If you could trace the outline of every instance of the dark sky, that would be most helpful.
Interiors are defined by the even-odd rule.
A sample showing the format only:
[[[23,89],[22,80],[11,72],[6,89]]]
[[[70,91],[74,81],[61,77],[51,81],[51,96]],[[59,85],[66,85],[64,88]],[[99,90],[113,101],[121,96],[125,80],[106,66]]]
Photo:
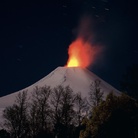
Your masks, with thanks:
[[[22,2],[20,1],[15,3],[6,1],[0,2],[0,96],[8,94],[24,88],[32,84],[45,76],[57,67],[65,65],[68,57],[67,52],[68,47],[70,43],[74,40],[75,36],[75,28],[77,28],[79,20],[83,14],[88,14],[93,17],[94,25],[94,29],[95,41],[103,45],[104,49],[102,56],[100,56],[93,66],[88,68],[100,77],[118,89],[119,89],[120,80],[127,67],[133,64],[138,64],[138,50],[137,46],[138,34],[137,36],[138,28],[138,17],[137,15],[138,11],[136,2],[133,0],[129,1],[123,0],[59,0],[52,1],[43,3],[37,2]]]

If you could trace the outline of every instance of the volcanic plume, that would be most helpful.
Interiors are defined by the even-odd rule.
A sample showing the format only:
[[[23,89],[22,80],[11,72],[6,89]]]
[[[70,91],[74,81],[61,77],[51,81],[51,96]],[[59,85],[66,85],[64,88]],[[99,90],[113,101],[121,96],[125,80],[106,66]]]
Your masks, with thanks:
[[[79,67],[77,66],[85,68],[89,66],[94,60],[95,53],[96,49],[96,47],[92,47],[89,43],[84,41],[82,38],[80,38],[76,39],[74,42],[73,41],[69,47],[68,51],[69,57],[68,61],[67,62],[67,67]]]
[[[101,53],[101,47],[97,46],[97,45],[92,43],[92,37],[93,39],[92,35],[93,37],[91,30],[93,29],[90,29],[92,24],[90,19],[87,17],[83,18],[83,20],[81,20],[79,28],[78,35],[77,39],[71,43],[68,49],[68,54],[69,56],[66,67],[81,67],[85,68],[90,66],[91,65],[92,65],[97,56],[97,53],[98,55],[100,51]]]

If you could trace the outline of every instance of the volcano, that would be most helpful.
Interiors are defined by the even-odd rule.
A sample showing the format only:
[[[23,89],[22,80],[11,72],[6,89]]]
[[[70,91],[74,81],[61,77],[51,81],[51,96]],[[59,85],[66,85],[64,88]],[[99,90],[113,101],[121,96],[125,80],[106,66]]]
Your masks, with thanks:
[[[1,119],[2,112],[5,107],[10,106],[14,103],[15,100],[18,93],[23,91],[27,90],[28,96],[30,96],[36,86],[41,87],[46,86],[44,85],[51,86],[51,88],[53,88],[59,85],[66,86],[70,86],[74,93],[81,92],[82,96],[84,97],[88,97],[88,94],[90,90],[90,86],[93,81],[98,80],[102,83],[100,83],[100,87],[104,94],[104,98],[105,97],[111,92],[112,92],[116,95],[120,95],[120,92],[116,89],[97,76],[95,74],[84,68],[78,67],[59,67],[50,73],[48,75],[32,85],[26,88],[6,96],[0,97],[0,117]]]

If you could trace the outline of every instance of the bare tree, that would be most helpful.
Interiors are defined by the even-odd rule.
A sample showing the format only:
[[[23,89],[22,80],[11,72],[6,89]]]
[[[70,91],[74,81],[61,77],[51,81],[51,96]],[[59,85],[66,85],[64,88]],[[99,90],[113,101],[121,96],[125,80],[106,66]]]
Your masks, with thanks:
[[[51,111],[49,103],[49,98],[51,93],[51,89],[50,86],[45,86],[43,87],[36,87],[33,93],[32,94],[32,102],[30,110],[30,117],[31,131],[32,135],[36,135],[41,132],[44,131],[49,131],[50,127],[50,115]]]
[[[76,117],[75,119],[74,117],[76,126],[81,126],[81,123],[83,118],[86,114],[86,112],[88,109],[87,101],[86,98],[82,98],[81,93],[77,93],[75,96],[75,109]]]
[[[62,106],[62,120],[63,122],[66,126],[70,124],[73,118],[74,109],[73,111],[74,103],[74,98],[72,89],[68,86],[66,88],[65,86],[64,92],[62,96],[62,104],[61,102]]]
[[[3,116],[5,120],[4,126],[7,127],[11,135],[11,137],[18,138],[20,138],[27,137],[29,130],[28,111],[27,113],[27,109],[28,105],[27,98],[27,92],[25,91],[21,92],[17,95],[15,102],[12,106],[7,107],[4,111]]]
[[[89,101],[91,106],[94,107],[98,106],[99,104],[102,100],[103,96],[103,92],[101,91],[100,84],[101,83],[100,80],[95,80],[95,82],[93,83],[91,83],[90,88],[89,97]]]
[[[61,107],[62,103],[62,95],[64,91],[64,88],[61,86],[56,86],[58,87],[54,88],[51,96],[51,105],[52,109],[53,113],[52,111],[53,114],[52,115],[53,123],[55,124],[59,122],[61,122],[62,114],[61,116],[61,111],[62,105]]]
[[[60,86],[57,86],[57,87],[53,89],[53,92],[51,98],[51,104],[53,112],[52,117],[53,122],[54,126],[55,135],[58,137],[67,137],[68,135],[69,128],[71,124],[72,123],[74,110],[73,111],[74,101],[73,92],[69,86],[64,87]]]

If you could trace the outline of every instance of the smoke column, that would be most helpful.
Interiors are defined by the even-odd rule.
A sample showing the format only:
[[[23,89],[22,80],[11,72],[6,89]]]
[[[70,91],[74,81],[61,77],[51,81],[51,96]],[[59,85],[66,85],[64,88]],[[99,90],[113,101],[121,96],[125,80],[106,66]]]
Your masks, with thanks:
[[[90,17],[88,16],[84,16],[80,21],[80,25],[79,23],[77,38],[69,45],[68,52],[69,57],[67,63],[66,67],[81,67],[85,68],[88,67],[94,63],[97,57],[98,57],[102,50],[101,46],[97,45],[93,43],[94,35],[92,33],[92,21]]]

